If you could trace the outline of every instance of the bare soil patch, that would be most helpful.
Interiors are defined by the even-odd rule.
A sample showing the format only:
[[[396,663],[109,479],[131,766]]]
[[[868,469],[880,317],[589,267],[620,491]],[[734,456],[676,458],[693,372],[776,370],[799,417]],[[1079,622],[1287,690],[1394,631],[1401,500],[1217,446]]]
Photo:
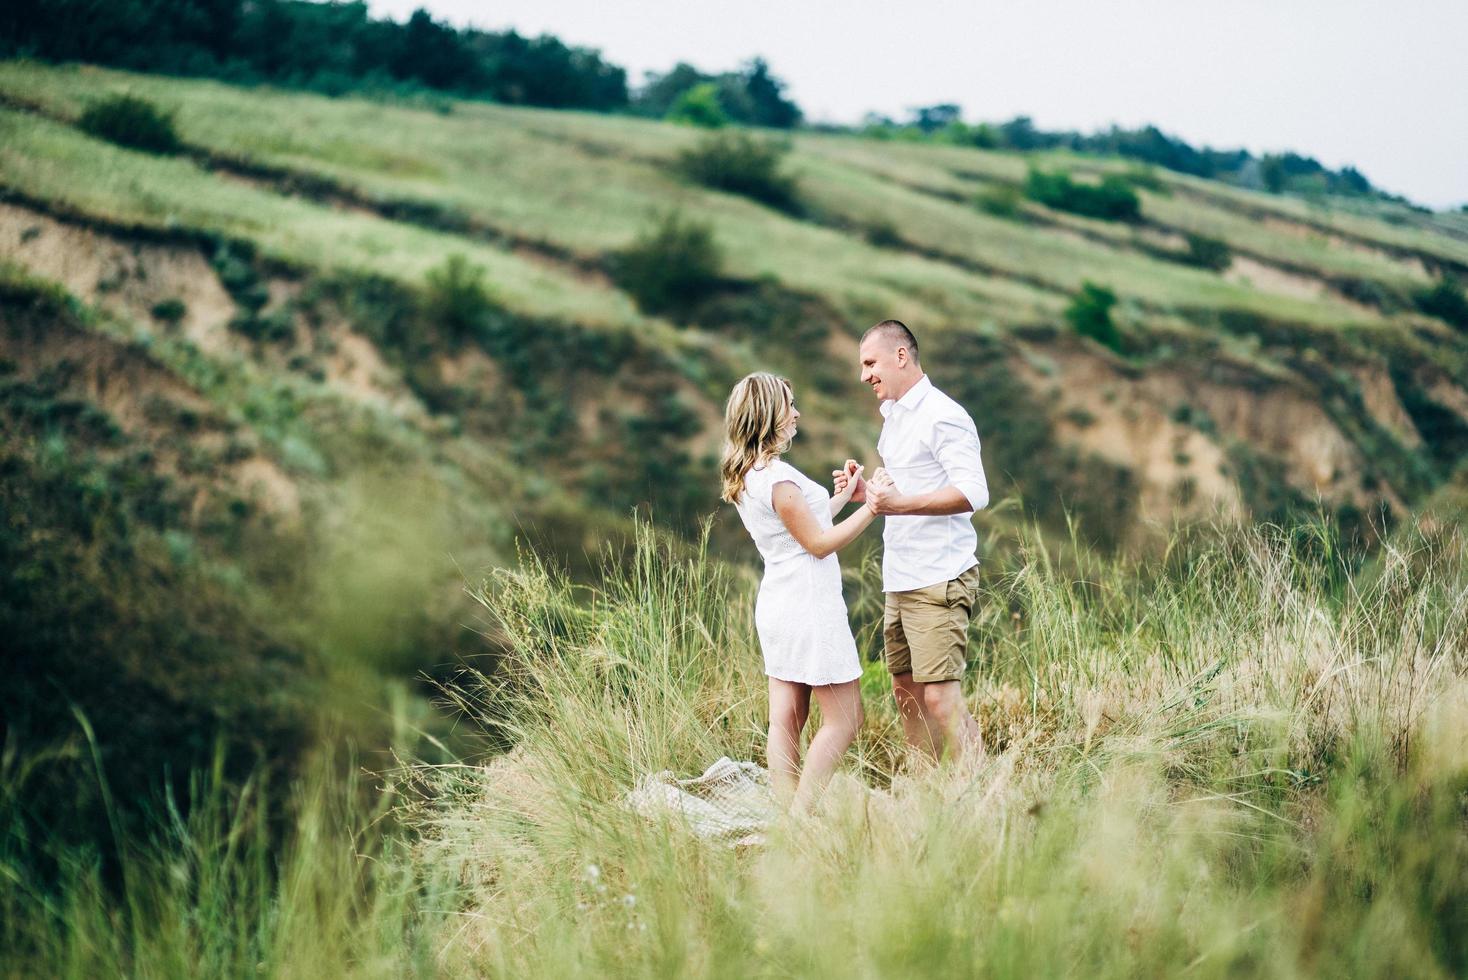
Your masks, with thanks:
[[[0,255],[38,278],[55,282],[80,299],[141,323],[157,322],[152,310],[159,304],[173,299],[183,303],[186,311],[179,325],[183,333],[206,351],[241,348],[227,328],[237,308],[199,248],[186,245],[127,241],[52,218],[18,205],[0,202]]]

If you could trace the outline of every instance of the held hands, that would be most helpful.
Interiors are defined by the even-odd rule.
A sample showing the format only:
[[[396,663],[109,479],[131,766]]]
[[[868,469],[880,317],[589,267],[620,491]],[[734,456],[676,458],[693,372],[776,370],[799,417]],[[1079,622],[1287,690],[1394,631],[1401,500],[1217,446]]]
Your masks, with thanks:
[[[865,482],[862,476],[863,466],[854,460],[848,459],[842,469],[833,471],[833,514],[852,500],[860,501],[864,499]]]
[[[884,468],[878,468],[871,480],[866,482],[866,505],[877,515],[894,513],[896,504],[900,497],[895,484],[890,475]]]
[[[842,469],[832,470],[833,484],[833,497],[842,500],[844,506],[844,502],[863,502],[865,498],[865,481],[861,475],[863,468],[855,459],[846,459]]]

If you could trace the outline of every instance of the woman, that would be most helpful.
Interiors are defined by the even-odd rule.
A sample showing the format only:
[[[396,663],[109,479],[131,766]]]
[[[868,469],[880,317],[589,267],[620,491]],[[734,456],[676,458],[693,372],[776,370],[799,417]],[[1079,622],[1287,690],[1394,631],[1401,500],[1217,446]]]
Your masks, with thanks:
[[[756,607],[756,625],[769,683],[768,765],[775,791],[782,803],[808,809],[831,776],[839,760],[854,739],[862,719],[858,679],[862,673],[842,594],[840,568],[834,553],[856,539],[875,517],[866,505],[835,527],[832,520],[854,495],[861,467],[848,462],[846,488],[835,496],[779,458],[790,447],[800,417],[788,382],[771,374],[755,372],[735,385],[726,406],[726,443],[721,464],[724,500],[733,503],[766,563]],[[813,692],[824,721],[811,742],[802,773],[799,743]]]

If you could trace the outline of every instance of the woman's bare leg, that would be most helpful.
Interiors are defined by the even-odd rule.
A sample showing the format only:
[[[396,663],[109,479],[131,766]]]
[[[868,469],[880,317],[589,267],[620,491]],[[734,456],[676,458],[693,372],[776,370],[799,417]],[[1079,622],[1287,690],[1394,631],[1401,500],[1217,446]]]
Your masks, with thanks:
[[[862,722],[863,714],[858,681],[812,688],[821,710],[822,724],[810,744],[804,769],[799,779],[795,802],[797,809],[808,810],[814,805],[834,772],[842,756],[854,740]]]
[[[795,796],[800,780],[800,736],[809,712],[811,690],[810,686],[769,677],[769,722],[767,746],[767,760],[772,785],[777,801],[786,807]]]

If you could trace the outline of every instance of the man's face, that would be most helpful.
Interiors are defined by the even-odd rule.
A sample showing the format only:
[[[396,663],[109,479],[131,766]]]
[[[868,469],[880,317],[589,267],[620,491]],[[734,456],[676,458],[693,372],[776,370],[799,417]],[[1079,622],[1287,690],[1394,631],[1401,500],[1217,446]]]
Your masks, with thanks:
[[[862,383],[870,386],[879,400],[896,399],[904,369],[908,364],[905,348],[899,348],[879,333],[867,338],[861,345],[859,352]]]

